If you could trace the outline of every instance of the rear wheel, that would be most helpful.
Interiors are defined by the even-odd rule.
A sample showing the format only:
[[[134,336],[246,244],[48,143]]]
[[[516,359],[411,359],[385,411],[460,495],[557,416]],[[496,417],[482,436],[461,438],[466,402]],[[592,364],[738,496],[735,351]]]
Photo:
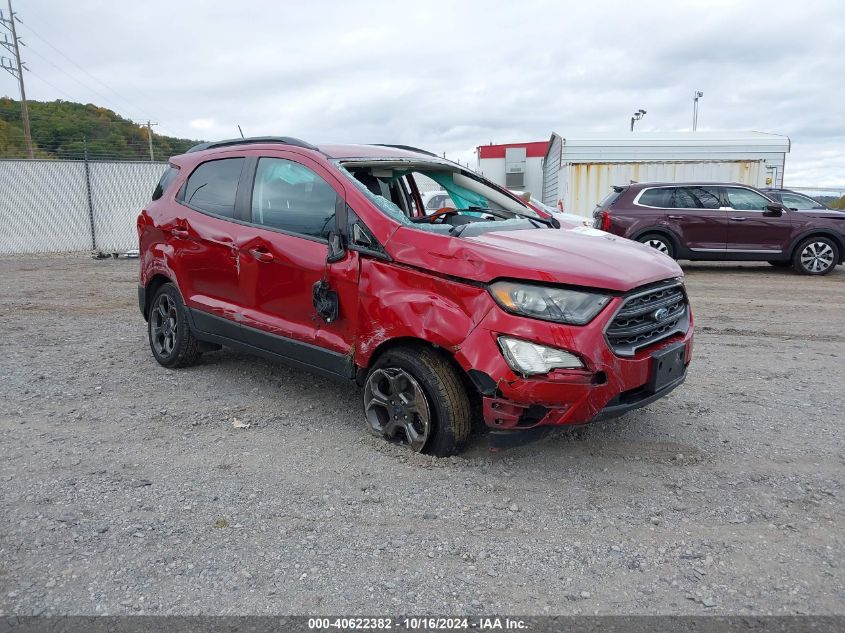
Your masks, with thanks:
[[[432,350],[402,347],[387,351],[370,369],[364,383],[363,406],[368,425],[372,432],[389,440],[403,441],[414,451],[442,457],[459,453],[470,434],[471,415],[469,399],[457,370],[449,361]]]
[[[653,233],[651,234],[647,234],[638,238],[639,242],[651,247],[673,258],[674,258],[674,246],[670,239],[663,235],[658,233]]]
[[[840,261],[840,255],[838,245],[829,238],[821,236],[815,236],[802,241],[796,249],[793,255],[793,266],[797,272],[808,275],[824,275],[830,273]]]
[[[148,332],[150,347],[155,359],[162,365],[169,368],[187,367],[197,363],[201,355],[198,341],[189,326],[185,307],[178,289],[171,283],[165,283],[156,293],[151,304],[148,320]]]

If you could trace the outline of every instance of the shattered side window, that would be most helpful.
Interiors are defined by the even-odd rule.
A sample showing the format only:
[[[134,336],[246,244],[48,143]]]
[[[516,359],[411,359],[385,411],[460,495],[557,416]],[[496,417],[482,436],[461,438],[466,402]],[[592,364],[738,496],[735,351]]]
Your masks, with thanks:
[[[384,196],[382,190],[383,184],[373,177],[374,182],[366,184],[348,170],[341,163],[337,166],[359,190],[363,193],[375,204],[390,217],[404,224],[408,225],[412,224],[410,220],[402,210],[395,204]],[[376,189],[381,193],[375,193]]]

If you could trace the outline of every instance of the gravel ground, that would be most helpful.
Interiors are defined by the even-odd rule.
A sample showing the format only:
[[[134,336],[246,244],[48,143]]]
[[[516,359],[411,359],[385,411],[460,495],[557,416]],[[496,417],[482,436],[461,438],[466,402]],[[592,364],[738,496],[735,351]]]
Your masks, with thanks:
[[[808,278],[764,265],[684,264],[697,322],[696,353],[687,384],[667,398],[617,420],[555,433],[542,442],[492,455],[479,437],[461,457],[440,460],[416,455],[366,434],[356,389],[228,351],[207,354],[196,369],[169,371],[154,363],[136,303],[136,261],[97,261],[81,256],[0,258],[4,343],[0,366],[0,614],[516,613],[830,614],[845,613],[845,515],[843,411],[845,407],[845,269],[824,278]],[[233,428],[235,418],[251,428]]]

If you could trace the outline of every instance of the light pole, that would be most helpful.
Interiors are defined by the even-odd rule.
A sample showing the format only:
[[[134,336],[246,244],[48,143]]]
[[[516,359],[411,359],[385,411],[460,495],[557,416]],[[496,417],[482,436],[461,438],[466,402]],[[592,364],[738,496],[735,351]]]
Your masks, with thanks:
[[[697,130],[698,114],[698,103],[700,98],[703,97],[703,92],[695,89],[694,94],[694,100],[693,117],[692,130],[695,131]]]
[[[645,109],[640,109],[634,112],[633,116],[631,118],[630,131],[633,132],[635,122],[641,120],[646,113]]]

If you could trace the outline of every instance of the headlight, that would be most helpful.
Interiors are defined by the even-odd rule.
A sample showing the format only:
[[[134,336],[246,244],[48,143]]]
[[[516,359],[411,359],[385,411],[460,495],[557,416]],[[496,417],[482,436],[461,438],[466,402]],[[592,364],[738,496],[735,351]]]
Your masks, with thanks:
[[[525,375],[545,374],[554,369],[580,369],[584,367],[580,359],[572,353],[559,349],[545,346],[523,340],[505,336],[499,336],[498,341],[504,357],[508,364],[515,372]]]
[[[490,288],[493,297],[502,308],[513,313],[549,321],[578,325],[584,325],[594,318],[610,300],[610,296],[602,294],[503,281],[492,284]]]

